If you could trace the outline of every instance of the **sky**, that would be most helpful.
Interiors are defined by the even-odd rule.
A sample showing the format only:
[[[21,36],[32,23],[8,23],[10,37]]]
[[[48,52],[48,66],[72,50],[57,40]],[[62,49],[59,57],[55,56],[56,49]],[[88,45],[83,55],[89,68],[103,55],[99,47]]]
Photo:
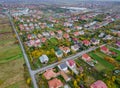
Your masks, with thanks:
[[[24,2],[29,1],[27,2],[32,1],[33,2],[34,1],[47,2],[70,2],[68,1],[73,2],[86,1],[120,1],[120,0],[0,0],[0,2],[5,2],[3,1],[8,2],[12,2],[17,1],[15,2],[22,1],[22,2],[26,1]]]
[[[120,0],[75,0],[78,1],[120,1]],[[29,1],[29,0],[0,0],[1,1]],[[54,0],[57,1],[62,1],[60,0]],[[31,0],[30,1],[34,1],[35,0]],[[43,1],[45,0],[41,0],[39,1]],[[70,1],[72,0],[68,0],[66,1]],[[50,0],[48,0],[48,1],[49,1]],[[63,0],[63,1],[64,1],[65,0]]]

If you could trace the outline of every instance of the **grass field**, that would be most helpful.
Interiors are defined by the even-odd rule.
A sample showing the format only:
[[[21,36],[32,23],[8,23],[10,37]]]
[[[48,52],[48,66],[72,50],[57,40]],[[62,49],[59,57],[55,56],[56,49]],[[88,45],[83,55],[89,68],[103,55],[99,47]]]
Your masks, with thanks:
[[[104,56],[102,56],[102,54],[101,53],[97,53],[97,54],[93,52],[89,53],[90,56],[99,62],[100,62],[101,64],[104,65],[106,68],[108,68],[108,69],[113,70],[114,69],[114,66],[105,60],[104,60]],[[103,58],[102,58],[103,57]]]
[[[22,53],[18,44],[15,44],[16,39],[15,38],[13,35],[12,29],[9,22],[8,18],[5,17],[5,18],[0,17],[0,88],[28,88],[24,79],[24,67],[23,69],[24,60],[22,54]]]
[[[120,61],[120,51],[116,49],[112,48],[109,49],[117,53],[118,55],[115,59]]]

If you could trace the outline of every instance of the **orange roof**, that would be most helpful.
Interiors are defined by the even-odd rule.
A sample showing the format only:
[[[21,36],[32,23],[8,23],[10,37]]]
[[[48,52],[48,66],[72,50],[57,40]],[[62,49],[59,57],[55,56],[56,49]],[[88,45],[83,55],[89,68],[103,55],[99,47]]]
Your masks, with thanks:
[[[62,76],[65,80],[66,81],[70,80],[69,79],[69,78],[65,72],[63,71],[60,72]]]
[[[62,49],[61,50],[65,51],[70,50],[69,47],[62,46],[58,48]]]
[[[85,45],[89,45],[90,43],[90,41],[88,40],[83,40],[83,42]]]
[[[89,58],[89,55],[87,54],[83,54],[82,57],[87,58]]]
[[[62,36],[67,39],[68,37],[69,39],[69,34],[66,33]]]
[[[44,77],[48,80],[51,79],[51,78],[56,76],[56,73],[52,71],[54,70],[52,69],[47,70],[44,74],[43,73]]]
[[[62,81],[56,78],[54,79],[53,79],[49,81],[48,82],[49,88],[58,88],[63,86],[63,83],[61,82]]]
[[[79,35],[79,32],[74,32],[74,35],[77,36]]]
[[[62,31],[60,30],[57,31],[58,34],[62,34]]]
[[[42,38],[41,41],[44,43],[47,39],[46,38]]]

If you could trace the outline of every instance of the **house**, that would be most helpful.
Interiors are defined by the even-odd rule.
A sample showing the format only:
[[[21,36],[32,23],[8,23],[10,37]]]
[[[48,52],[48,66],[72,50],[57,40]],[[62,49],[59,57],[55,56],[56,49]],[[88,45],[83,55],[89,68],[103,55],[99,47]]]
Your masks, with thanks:
[[[99,80],[90,85],[90,88],[109,88],[107,86],[103,81]]]
[[[64,29],[68,34],[71,30],[69,28],[64,28]]]
[[[79,72],[78,71],[74,60],[70,60],[66,61],[67,66],[68,66],[77,76]]]
[[[63,46],[59,48],[66,54],[70,52],[70,48],[68,47]]]
[[[66,22],[65,21],[64,26],[68,27],[72,27],[74,25],[72,23]]]
[[[56,37],[59,41],[60,40],[63,38],[62,35],[57,34]]]
[[[74,60],[69,60],[67,61],[66,62],[67,66],[71,68],[74,68],[76,65]]]
[[[62,35],[64,33],[60,30],[59,30],[56,32],[60,35]]]
[[[75,27],[77,30],[81,30],[83,28],[80,26],[76,26]]]
[[[24,26],[21,24],[20,23],[19,27],[21,31],[24,30]]]
[[[82,66],[81,66],[77,69],[79,69],[80,73],[83,73],[84,70]]]
[[[76,44],[76,45],[71,46],[71,49],[74,51],[78,51],[80,47]]]
[[[100,38],[104,37],[105,33],[99,33],[101,34],[97,37],[101,37]]]
[[[71,88],[67,83],[65,86],[64,84],[64,88]]]
[[[63,83],[61,82],[62,81],[56,78],[53,79],[49,81],[48,82],[49,88],[59,88],[63,86]]]
[[[76,32],[74,32],[74,36],[79,36],[80,34],[78,31]]]
[[[85,46],[89,46],[91,44],[89,40],[84,40],[82,41]]]
[[[75,44],[79,42],[79,39],[77,38],[72,38],[72,40]]]
[[[42,35],[46,37],[49,37],[51,35],[47,32],[43,32]]]
[[[79,31],[80,36],[81,35],[84,35],[84,31]]]
[[[83,54],[82,57],[83,60],[87,62],[90,62],[92,60],[90,56],[87,54]]]
[[[40,38],[43,36],[40,34],[38,34],[37,37]]]
[[[48,80],[52,78],[57,76],[55,72],[54,73],[53,69],[47,69],[49,70],[45,70],[47,71],[43,74],[46,79]]]
[[[116,44],[119,48],[120,46],[120,42],[119,40]]]
[[[107,35],[102,39],[107,40],[111,40],[113,37],[114,36],[108,35]]]
[[[49,57],[48,59],[47,55],[43,55],[39,57],[40,62],[43,63],[47,63],[49,61]]]
[[[70,37],[69,34],[66,33],[62,36],[66,39],[68,39]]]
[[[27,39],[32,39],[32,38],[31,34],[28,34],[27,37]]]
[[[58,58],[63,56],[63,52],[59,49],[55,52],[55,54]]]
[[[105,53],[109,53],[109,49],[107,47],[103,46],[101,47],[100,48],[101,52]]]
[[[24,26],[25,30],[30,30],[30,27],[28,26]]]
[[[45,43],[47,39],[44,37],[42,39],[41,37],[41,42],[44,43]]]
[[[69,77],[68,76],[64,71],[60,71],[61,76],[63,77],[66,82],[70,81],[72,79]]]
[[[31,34],[31,38],[34,39],[38,38],[37,37],[35,34]]]
[[[99,44],[100,42],[101,41],[94,38],[92,38],[91,41],[92,44],[95,45]]]
[[[35,41],[35,45],[38,46],[40,45],[40,39],[36,39]]]
[[[62,71],[65,71],[65,73],[68,69],[67,65],[64,61],[64,63],[61,63],[59,66],[58,64],[58,68]]]
[[[52,30],[50,33],[50,34],[52,37],[56,35],[55,34]]]
[[[28,44],[28,46],[31,46],[29,47],[34,46],[35,42],[34,40],[30,40]]]

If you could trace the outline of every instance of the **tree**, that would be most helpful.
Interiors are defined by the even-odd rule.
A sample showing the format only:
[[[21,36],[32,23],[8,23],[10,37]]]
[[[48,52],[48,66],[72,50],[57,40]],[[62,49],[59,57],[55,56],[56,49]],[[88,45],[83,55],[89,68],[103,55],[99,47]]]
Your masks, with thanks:
[[[79,88],[79,87],[76,80],[74,80],[74,86],[75,88]]]
[[[30,86],[31,82],[31,78],[27,78],[27,81],[26,81],[29,86]]]

